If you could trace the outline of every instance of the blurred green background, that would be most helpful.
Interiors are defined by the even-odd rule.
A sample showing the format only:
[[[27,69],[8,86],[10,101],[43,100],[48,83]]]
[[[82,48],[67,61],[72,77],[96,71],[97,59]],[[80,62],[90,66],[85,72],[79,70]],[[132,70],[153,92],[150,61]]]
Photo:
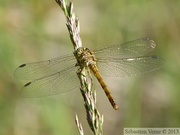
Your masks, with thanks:
[[[143,37],[149,37],[156,41],[157,47],[152,53],[160,56],[166,60],[167,64],[161,69],[157,71],[135,77],[125,78],[104,78],[120,107],[118,111],[113,110],[99,85],[94,85],[97,92],[98,107],[100,111],[104,116],[104,135],[116,135],[123,134],[123,127],[180,127],[180,59],[180,1],[176,0],[138,0],[134,1],[130,0],[105,0],[91,1],[75,0],[74,3],[75,12],[80,21],[81,31],[81,36],[84,46],[91,49],[124,42]],[[54,0],[32,0],[28,1],[20,0],[1,0],[0,3],[0,93],[0,135],[77,135],[78,133],[74,120],[76,112],[83,126],[85,134],[91,135],[92,133],[87,124],[85,110],[83,106],[83,99],[78,89],[59,95],[41,98],[31,99],[27,99],[19,97],[18,92],[24,83],[18,80],[13,76],[13,72],[20,64],[28,62],[44,60],[56,57],[68,53],[72,53],[73,49],[65,23],[65,18],[61,10]]]

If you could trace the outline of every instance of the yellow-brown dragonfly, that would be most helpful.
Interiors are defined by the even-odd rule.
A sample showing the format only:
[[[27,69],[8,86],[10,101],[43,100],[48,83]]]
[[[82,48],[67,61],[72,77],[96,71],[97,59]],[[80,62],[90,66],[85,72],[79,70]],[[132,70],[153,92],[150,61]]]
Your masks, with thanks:
[[[20,79],[31,80],[31,81],[25,84],[21,92],[22,96],[27,97],[38,97],[52,95],[57,94],[74,89],[78,87],[80,83],[76,73],[77,66],[87,66],[97,79],[101,85],[105,93],[114,109],[118,109],[118,107],[114,101],[109,91],[107,86],[102,79],[101,74],[105,76],[112,77],[126,77],[144,73],[156,70],[163,66],[165,62],[163,59],[158,56],[152,55],[145,55],[149,52],[154,49],[156,45],[154,41],[148,38],[141,38],[126,43],[117,45],[109,46],[104,48],[91,51],[87,48],[81,47],[76,50],[73,54],[62,56],[49,60],[43,61],[24,64],[20,65],[15,71],[15,76]]]

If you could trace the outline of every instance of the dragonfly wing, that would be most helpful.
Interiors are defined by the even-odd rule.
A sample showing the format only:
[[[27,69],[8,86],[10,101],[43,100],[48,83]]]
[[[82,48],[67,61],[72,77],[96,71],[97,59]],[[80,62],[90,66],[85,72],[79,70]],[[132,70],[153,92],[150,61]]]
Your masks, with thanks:
[[[116,45],[111,46],[100,49],[94,51],[94,53],[97,59],[100,58],[116,57],[121,58],[125,58],[130,56],[134,57],[132,56],[142,56],[142,55],[147,53],[154,49],[156,45],[154,41],[148,38],[142,38],[138,39],[128,42],[122,44]]]
[[[53,95],[61,93],[77,88],[79,85],[79,80],[76,73],[77,68],[73,67],[75,66],[70,66],[72,67],[66,68],[66,69],[51,75],[47,76],[43,78],[37,79],[24,85],[21,91],[21,95],[24,97],[39,97]]]
[[[22,79],[32,80],[40,78],[47,76],[48,76],[57,72],[59,72],[64,69],[68,67],[73,64],[75,65],[76,61],[76,60],[72,54],[70,55],[68,55],[59,57],[49,60],[37,62],[29,63],[20,65],[15,71],[14,73],[17,78]]]
[[[97,61],[97,65],[100,73],[102,73],[102,75],[110,77],[126,77],[131,76],[148,72],[156,70],[162,67],[165,63],[165,61],[161,58],[157,56],[136,56],[138,57],[120,58],[116,58],[102,59],[98,59]]]

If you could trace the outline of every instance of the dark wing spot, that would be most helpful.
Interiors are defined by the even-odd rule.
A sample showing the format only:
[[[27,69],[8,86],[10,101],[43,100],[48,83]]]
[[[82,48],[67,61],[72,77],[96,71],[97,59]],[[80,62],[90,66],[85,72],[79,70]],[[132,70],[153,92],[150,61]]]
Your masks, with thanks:
[[[26,66],[26,64],[23,64],[19,66],[20,68]]]
[[[26,87],[30,85],[32,83],[30,82],[27,83],[23,86]]]

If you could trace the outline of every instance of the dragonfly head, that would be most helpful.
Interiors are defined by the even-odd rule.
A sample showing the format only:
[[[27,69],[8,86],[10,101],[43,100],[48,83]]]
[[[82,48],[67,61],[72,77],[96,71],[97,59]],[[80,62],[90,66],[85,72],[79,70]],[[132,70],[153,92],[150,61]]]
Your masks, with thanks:
[[[80,66],[87,66],[91,64],[95,64],[96,63],[96,59],[93,52],[89,49],[84,47],[82,47],[78,48],[78,49],[74,51],[74,56],[76,57],[77,61],[77,65]]]

